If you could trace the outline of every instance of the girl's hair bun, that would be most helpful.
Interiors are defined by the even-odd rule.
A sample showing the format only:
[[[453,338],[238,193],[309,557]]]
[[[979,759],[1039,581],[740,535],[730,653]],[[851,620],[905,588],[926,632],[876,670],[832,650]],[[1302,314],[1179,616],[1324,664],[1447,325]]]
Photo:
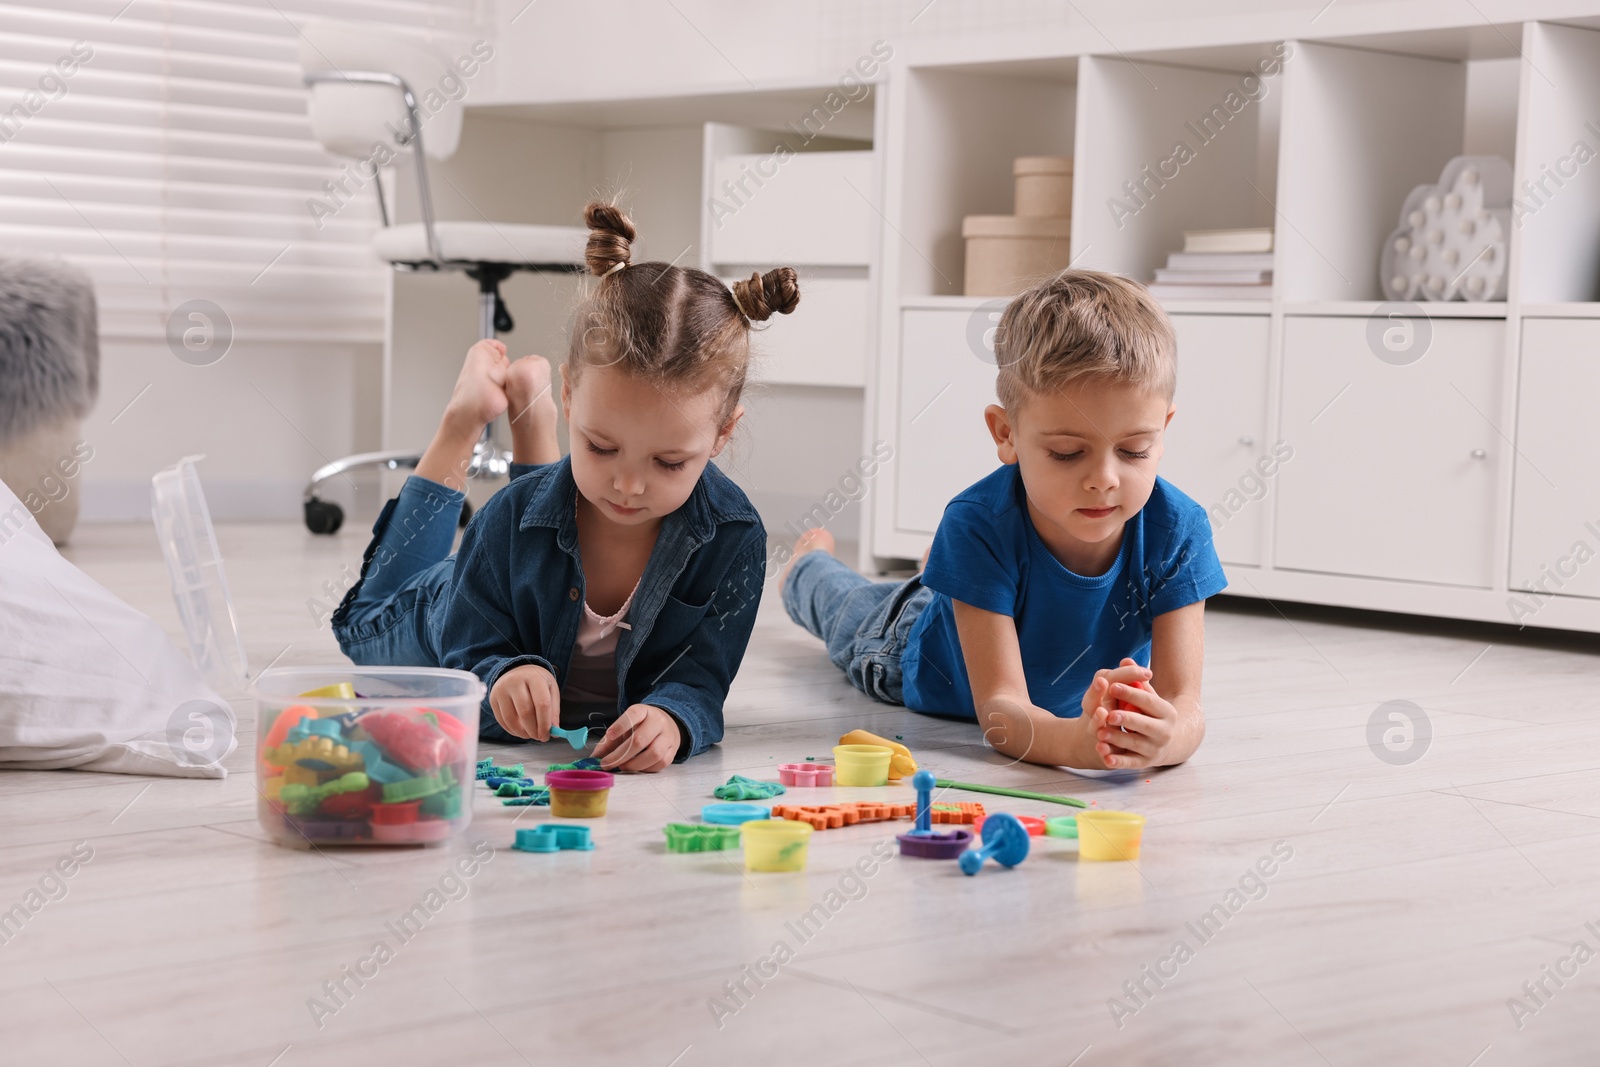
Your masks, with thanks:
[[[750,278],[733,284],[732,290],[741,310],[752,321],[765,321],[775,314],[788,314],[794,311],[800,299],[797,274],[792,267],[780,267],[765,273],[753,272]]]
[[[620,263],[631,263],[631,244],[636,236],[635,227],[627,215],[615,205],[601,201],[592,201],[585,207],[583,218],[590,231],[587,242],[585,258],[588,269],[594,275],[605,276]]]

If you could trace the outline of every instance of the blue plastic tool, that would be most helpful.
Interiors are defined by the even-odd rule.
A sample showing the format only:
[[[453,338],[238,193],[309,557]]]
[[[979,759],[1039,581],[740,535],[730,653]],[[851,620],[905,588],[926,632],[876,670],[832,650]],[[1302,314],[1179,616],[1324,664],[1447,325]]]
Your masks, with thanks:
[[[982,825],[983,847],[962,853],[959,859],[960,868],[966,875],[976,875],[989,857],[1008,868],[1017,866],[1026,859],[1030,846],[1028,831],[1017,818],[1006,813],[997,813],[986,816]]]
[[[348,744],[350,749],[361,754],[365,763],[365,772],[372,781],[381,784],[393,784],[412,777],[410,771],[386,760],[382,751],[376,744],[370,741],[355,741]]]
[[[908,833],[912,836],[931,836],[933,832],[931,824],[931,794],[936,782],[936,776],[926,770],[919,770],[912,777],[911,783],[917,794],[915,821],[915,828]]]
[[[587,745],[588,728],[565,729],[555,726],[550,729],[551,735],[566,740],[574,750],[581,750]]]
[[[911,777],[911,784],[918,794],[914,829],[897,836],[901,855],[909,857],[940,859],[964,858],[973,839],[972,832],[959,828],[949,833],[939,833],[932,830],[931,813],[931,793],[937,782],[936,776],[926,770],[919,770]]]
[[[546,824],[534,828],[517,830],[513,848],[527,852],[547,853],[565,850],[594,850],[589,827],[552,824]]]
[[[756,819],[767,819],[771,817],[770,809],[761,805],[737,803],[717,803],[703,806],[701,815],[706,823],[721,825],[737,825]]]

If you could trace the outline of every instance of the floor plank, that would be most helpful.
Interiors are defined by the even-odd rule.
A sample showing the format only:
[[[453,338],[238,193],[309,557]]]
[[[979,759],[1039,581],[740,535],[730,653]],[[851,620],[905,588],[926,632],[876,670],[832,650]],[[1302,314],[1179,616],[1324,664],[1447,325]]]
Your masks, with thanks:
[[[1207,612],[1207,741],[1187,766],[1102,780],[1012,763],[984,748],[973,727],[877,705],[853,690],[768,591],[717,749],[667,773],[619,780],[594,853],[533,856],[508,849],[514,828],[549,818],[478,795],[468,839],[494,847],[473,877],[444,883],[466,843],[435,849],[301,852],[274,847],[255,823],[253,704],[237,702],[245,735],[223,782],[52,772],[0,773],[0,911],[23,899],[79,841],[94,853],[0,949],[4,1061],[149,1064],[546,1063],[682,1065],[826,1060],[838,1064],[1359,1063],[1590,1064],[1600,965],[1589,961],[1559,986],[1544,977],[1580,940],[1600,952],[1600,912],[1591,890],[1600,869],[1600,739],[1594,642],[1512,629],[1221,599]],[[748,875],[735,854],[667,855],[660,825],[693,815],[730,773],[771,777],[775,763],[828,757],[836,736],[855,725],[901,738],[940,775],[1060,793],[1149,816],[1144,857],[1130,864],[1079,863],[1071,842],[1041,839],[1024,865],[965,878],[952,865],[874,858],[894,832],[881,824],[815,834],[804,875]],[[225,525],[218,530],[251,664],[342,664],[324,615],[358,565],[368,530],[359,524],[327,539],[288,525]],[[179,638],[169,586],[149,526],[82,526],[66,555]],[[1432,734],[1420,759],[1386,763],[1368,746],[1368,720],[1395,699],[1423,708]],[[325,989],[383,940],[394,957],[336,999]],[[571,754],[562,746],[484,746],[484,753],[537,766]],[[448,901],[401,941],[393,925],[442,883]],[[1194,953],[1160,986],[1145,975],[1183,939]],[[1044,803],[972,796],[995,810],[1057,815]],[[1250,872],[1279,843],[1294,852],[1265,879]],[[807,790],[803,800],[880,797],[883,790]],[[782,943],[793,955],[758,980],[747,976]],[[1202,941],[1191,925],[1220,906],[1227,919]],[[1532,1001],[1522,985],[1544,979],[1548,991]]]

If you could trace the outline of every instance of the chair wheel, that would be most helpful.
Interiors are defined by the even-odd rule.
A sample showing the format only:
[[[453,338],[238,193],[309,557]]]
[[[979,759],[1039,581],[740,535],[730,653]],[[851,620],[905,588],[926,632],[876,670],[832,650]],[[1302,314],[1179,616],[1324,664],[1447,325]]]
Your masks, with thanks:
[[[463,529],[467,526],[470,519],[473,513],[472,505],[468,501],[463,501],[461,512],[458,519],[458,528]]]
[[[344,516],[342,508],[335,503],[325,501],[312,497],[304,502],[304,520],[309,532],[318,535],[332,535],[341,528]]]

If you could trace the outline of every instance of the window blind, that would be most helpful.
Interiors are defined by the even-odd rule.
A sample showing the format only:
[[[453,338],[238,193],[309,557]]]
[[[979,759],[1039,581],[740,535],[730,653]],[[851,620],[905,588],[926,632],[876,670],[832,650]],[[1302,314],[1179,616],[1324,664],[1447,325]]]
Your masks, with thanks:
[[[236,340],[378,342],[383,333],[385,267],[371,253],[367,243],[379,217],[373,196],[357,197],[331,217],[315,218],[307,202],[328,196],[323,184],[338,177],[341,163],[311,138],[297,51],[296,19],[306,15],[461,35],[471,29],[471,0],[43,0],[37,3],[0,3],[0,256],[59,256],[86,269],[96,282],[103,339],[165,337],[174,310],[194,299],[210,300],[226,313]]]

